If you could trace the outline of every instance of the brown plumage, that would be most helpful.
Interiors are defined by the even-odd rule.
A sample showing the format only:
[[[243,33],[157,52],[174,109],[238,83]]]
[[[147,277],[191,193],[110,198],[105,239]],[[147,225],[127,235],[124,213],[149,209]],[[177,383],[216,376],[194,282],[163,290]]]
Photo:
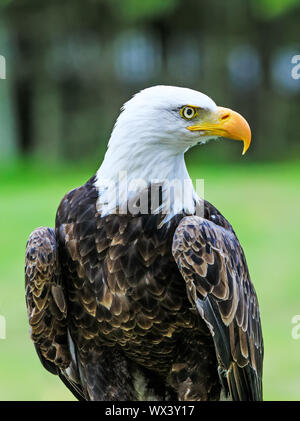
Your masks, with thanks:
[[[221,394],[234,400],[262,400],[262,369],[263,347],[258,304],[242,249],[230,224],[210,203],[204,201],[204,218],[179,214],[161,226],[163,215],[125,215],[113,214],[101,217],[96,206],[98,195],[94,177],[83,186],[72,191],[64,197],[58,209],[55,230],[40,228],[34,231],[29,238],[26,251],[26,298],[32,339],[44,367],[61,378],[78,399],[95,400],[137,400],[142,399],[177,400],[220,400]]]

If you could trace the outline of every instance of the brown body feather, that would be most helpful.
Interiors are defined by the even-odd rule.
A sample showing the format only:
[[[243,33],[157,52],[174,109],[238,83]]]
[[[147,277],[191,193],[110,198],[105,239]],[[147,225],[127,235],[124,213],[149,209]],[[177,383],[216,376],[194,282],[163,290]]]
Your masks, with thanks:
[[[57,213],[55,234],[45,228],[36,230],[29,239],[26,257],[26,290],[28,313],[34,343],[44,366],[49,370],[57,373],[78,398],[100,400],[173,399],[187,400],[218,400],[222,389],[230,391],[232,399],[261,399],[262,341],[257,301],[242,250],[229,223],[213,206],[205,202],[205,219],[178,214],[159,228],[164,215],[109,215],[101,218],[96,206],[98,195],[93,178],[83,186],[67,194],[61,203]]]

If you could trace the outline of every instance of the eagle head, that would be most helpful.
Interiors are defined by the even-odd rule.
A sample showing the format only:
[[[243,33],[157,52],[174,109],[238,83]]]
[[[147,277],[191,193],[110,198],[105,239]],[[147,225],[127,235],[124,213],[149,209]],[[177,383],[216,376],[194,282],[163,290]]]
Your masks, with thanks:
[[[103,215],[115,209],[115,191],[119,191],[117,204],[127,203],[128,197],[135,196],[147,186],[160,182],[164,187],[171,181],[178,180],[182,184],[186,184],[184,195],[188,204],[175,206],[171,203],[172,211],[171,216],[182,209],[193,213],[195,193],[184,162],[184,153],[190,148],[198,144],[202,144],[213,138],[222,137],[243,141],[244,145],[243,154],[248,150],[251,139],[251,133],[248,123],[240,114],[227,108],[218,107],[213,100],[204,94],[187,88],[168,86],[154,86],[140,91],[124,104],[112,132],[104,160],[97,173],[97,187],[100,192],[99,207]],[[162,197],[165,202],[170,201],[170,197],[166,194]],[[126,175],[126,183],[122,182]],[[131,183],[127,189],[127,181]]]
[[[125,133],[129,143],[144,143],[146,150],[149,145],[156,146],[158,151],[167,147],[175,154],[182,153],[194,145],[205,143],[212,138],[221,137],[244,141],[243,155],[248,150],[251,140],[251,130],[246,120],[238,113],[227,108],[217,106],[213,100],[203,93],[187,88],[168,86],[154,86],[143,90],[136,94],[122,107],[122,111],[116,123],[110,142],[110,146],[124,139],[121,132]]]

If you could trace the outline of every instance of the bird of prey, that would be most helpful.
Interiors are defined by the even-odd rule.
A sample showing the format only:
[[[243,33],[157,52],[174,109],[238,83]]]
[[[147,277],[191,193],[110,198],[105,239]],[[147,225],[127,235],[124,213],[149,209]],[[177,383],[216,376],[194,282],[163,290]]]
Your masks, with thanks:
[[[71,191],[62,200],[57,211],[55,229],[43,227],[37,229],[30,235],[26,250],[26,299],[31,337],[42,364],[50,372],[57,375],[79,400],[129,401],[140,400],[177,400],[181,401],[222,400],[262,400],[262,379],[263,345],[259,306],[242,248],[231,225],[215,207],[197,194],[186,168],[183,154],[191,147],[217,137],[243,140],[244,154],[251,142],[251,131],[245,119],[235,111],[217,106],[213,100],[204,94],[187,88],[167,86],[154,86],[141,91],[124,104],[112,132],[105,157],[97,173],[82,186]]]

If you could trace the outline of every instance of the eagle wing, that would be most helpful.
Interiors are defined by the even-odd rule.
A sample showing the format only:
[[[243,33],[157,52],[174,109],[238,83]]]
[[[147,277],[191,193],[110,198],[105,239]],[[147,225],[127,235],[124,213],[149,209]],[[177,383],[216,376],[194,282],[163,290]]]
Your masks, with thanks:
[[[213,338],[219,367],[218,368],[220,379],[225,391],[230,392],[232,400],[262,400],[262,374],[263,344],[258,303],[255,291],[251,282],[246,262],[242,248],[231,226],[221,214],[211,205],[205,202],[206,218],[195,216],[188,216],[182,219],[175,232],[172,247],[173,255],[180,271],[186,283],[188,296],[191,302],[197,309],[209,328]]]
[[[26,302],[31,335],[37,353],[41,362],[46,369],[53,374],[57,374],[65,384],[78,399],[82,399],[82,393],[81,386],[74,379],[76,376],[76,362],[70,352],[70,337],[68,333],[67,307],[64,288],[61,277],[61,272],[57,257],[57,249],[55,233],[51,228],[41,227],[32,232],[28,240],[26,248],[25,261],[25,280]],[[72,373],[71,378],[68,374]]]

